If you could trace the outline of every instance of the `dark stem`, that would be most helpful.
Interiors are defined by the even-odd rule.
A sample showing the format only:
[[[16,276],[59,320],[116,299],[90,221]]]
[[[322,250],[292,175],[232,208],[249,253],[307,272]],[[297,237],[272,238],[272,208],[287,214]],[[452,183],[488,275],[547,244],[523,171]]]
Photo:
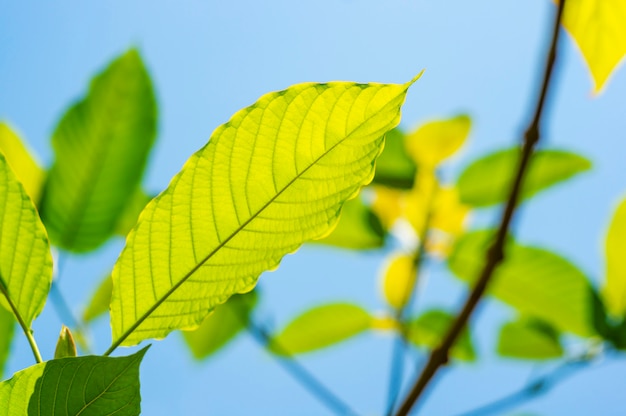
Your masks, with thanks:
[[[557,48],[560,29],[560,23],[566,0],[560,0],[553,25],[551,42],[540,91],[534,111],[534,115],[525,133],[524,137],[521,157],[517,169],[515,177],[494,242],[488,251],[486,262],[471,292],[457,317],[440,345],[431,352],[427,363],[397,413],[398,416],[406,416],[417,401],[441,366],[445,365],[448,361],[448,354],[450,349],[467,323],[472,313],[484,294],[494,271],[504,258],[504,244],[508,231],[519,197],[525,174],[534,149],[540,138],[540,129],[541,119],[557,53]]]
[[[279,353],[279,355],[269,352],[272,357],[277,361],[279,365],[330,410],[337,415],[348,416],[357,416],[358,414],[351,407],[338,397],[327,387],[314,376],[301,364],[284,348],[271,339],[271,336],[266,330],[249,317],[247,323],[247,328],[249,332],[260,345],[267,350],[270,340],[272,341],[272,349]]]

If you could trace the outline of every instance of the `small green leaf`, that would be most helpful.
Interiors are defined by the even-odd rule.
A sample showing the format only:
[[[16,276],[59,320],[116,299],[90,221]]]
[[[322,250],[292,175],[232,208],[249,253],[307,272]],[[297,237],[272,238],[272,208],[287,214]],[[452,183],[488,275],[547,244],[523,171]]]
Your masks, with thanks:
[[[212,308],[226,301],[231,295],[251,291],[262,272],[277,267],[283,256],[294,251],[305,241],[322,238],[333,230],[345,201],[354,197],[373,177],[375,159],[382,150],[384,134],[399,122],[401,107],[412,81],[406,84],[359,84],[344,82],[321,84],[300,84],[283,91],[267,94],[251,106],[236,113],[229,122],[217,128],[206,146],[192,156],[166,190],[150,202],[127,237],[127,243],[113,270],[113,293],[111,305],[111,319],[114,342],[111,349],[119,345],[134,345],[147,338],[162,338],[175,329],[194,329],[201,323]]]
[[[438,309],[433,309],[425,312],[408,323],[408,338],[410,342],[419,347],[425,347],[431,349],[435,348],[439,345],[455,318],[453,315],[446,311]],[[456,358],[463,361],[473,361],[477,358],[469,331],[466,326],[455,343],[450,352],[452,357]]]
[[[46,182],[39,210],[53,243],[69,251],[83,252],[95,249],[112,235],[125,208],[138,188],[148,156],[156,135],[156,105],[150,78],[136,50],[131,50],[117,59],[103,72],[93,79],[88,96],[70,108],[63,117],[55,130],[52,140],[55,158]]]
[[[458,151],[464,143],[469,135],[471,127],[471,119],[465,113],[448,119],[430,121],[422,125],[413,132],[407,135],[405,142],[407,152],[416,163],[421,167],[428,167],[432,169]]]
[[[0,150],[4,155],[9,165],[19,181],[22,183],[26,191],[33,201],[38,202],[45,177],[45,172],[36,160],[32,153],[14,130],[5,122],[0,122]]]
[[[376,169],[373,183],[401,189],[410,189],[413,187],[415,175],[417,170],[415,163],[408,155],[405,148],[405,134],[398,128],[394,128],[387,133],[385,140],[385,146],[376,163]]]
[[[30,367],[17,373],[9,380],[0,383],[0,416],[11,416],[84,415],[100,415],[133,416],[140,415],[139,365],[147,349],[145,348],[135,354],[125,357],[109,357],[91,356],[56,359]]]
[[[383,275],[383,283],[382,287],[385,300],[393,309],[400,309],[405,307],[410,298],[412,290],[414,289],[417,277],[417,273],[414,256],[402,253],[393,255],[389,260],[385,267]]]
[[[275,353],[281,355],[299,354],[313,351],[333,345],[346,340],[370,328],[372,324],[372,317],[359,306],[346,303],[335,303],[319,306],[309,310],[296,318],[290,323],[277,335],[270,341],[270,349]]]
[[[356,198],[346,202],[342,209],[341,216],[336,227],[329,236],[313,242],[317,243],[358,250],[372,249],[382,247],[384,243],[385,232],[379,218],[373,212],[369,207],[364,204],[360,198]]]
[[[583,336],[593,335],[591,289],[588,279],[576,266],[556,254],[544,249],[522,246],[514,242],[512,238],[508,241],[505,251],[505,261],[495,270],[489,293],[525,314],[543,319],[560,330]],[[471,232],[461,237],[456,243],[452,253],[448,260],[448,265],[455,275],[465,282],[473,282],[482,268],[494,232],[489,230]]]
[[[0,377],[3,377],[5,365],[11,348],[11,345],[15,330],[15,319],[12,313],[0,308]]]
[[[219,350],[227,344],[242,330],[247,326],[250,315],[258,302],[256,290],[246,294],[233,296],[225,303],[216,307],[211,315],[209,315],[197,329],[192,331],[183,331],[183,336],[185,341],[195,358],[200,359],[206,358]]]
[[[5,297],[8,296],[27,327],[31,326],[33,320],[42,311],[51,284],[52,274],[52,259],[48,239],[45,230],[34,205],[21,183],[17,179],[9,167],[5,158],[0,153],[0,216],[2,223],[0,230],[0,303],[10,312],[14,310]]]
[[[73,337],[68,327],[63,325],[58,339],[55,351],[54,358],[57,359],[77,356],[76,345]]]
[[[88,323],[94,320],[100,316],[108,312],[113,288],[112,280],[110,275],[107,275],[102,281],[96,290],[92,295],[89,302],[83,312],[83,322]]]
[[[520,151],[516,148],[496,152],[475,161],[463,171],[458,181],[457,186],[460,193],[461,202],[476,207],[486,207],[504,202],[507,198],[511,183],[516,169]],[[536,152],[531,160],[520,197],[520,201],[527,199],[539,192],[591,168],[591,164],[585,157],[569,152],[557,150],[541,150]]]
[[[611,220],[605,242],[606,268],[606,282],[602,292],[608,312],[615,316],[620,317],[626,314],[626,259],[624,255],[626,252],[626,199],[623,199],[615,211]]]
[[[563,355],[563,349],[560,343],[558,331],[545,322],[531,318],[527,318],[518,321],[506,323],[500,331],[497,350],[499,354],[505,357],[533,360],[541,360],[558,358]]]

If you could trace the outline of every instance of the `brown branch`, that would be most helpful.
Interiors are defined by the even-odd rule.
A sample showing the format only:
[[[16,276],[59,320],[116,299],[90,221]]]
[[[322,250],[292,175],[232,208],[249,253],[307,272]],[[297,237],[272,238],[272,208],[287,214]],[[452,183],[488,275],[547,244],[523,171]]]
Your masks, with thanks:
[[[525,175],[534,149],[540,138],[540,124],[557,54],[557,48],[560,29],[560,24],[566,0],[560,0],[554,21],[551,41],[540,91],[536,104],[533,117],[524,135],[522,151],[515,177],[494,242],[488,251],[485,265],[477,281],[459,314],[439,346],[432,351],[426,365],[399,409],[396,416],[406,416],[414,405],[439,369],[448,362],[448,354],[486,290],[494,271],[504,258],[504,244],[519,198]]]

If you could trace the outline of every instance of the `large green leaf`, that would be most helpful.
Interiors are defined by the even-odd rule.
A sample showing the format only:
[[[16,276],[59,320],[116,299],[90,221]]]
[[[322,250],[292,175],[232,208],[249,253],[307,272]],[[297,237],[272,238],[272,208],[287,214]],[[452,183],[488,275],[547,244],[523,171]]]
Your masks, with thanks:
[[[370,249],[379,248],[384,245],[385,232],[379,218],[373,212],[370,207],[366,206],[359,197],[346,202],[343,207],[340,219],[335,229],[326,237],[315,242],[344,248],[355,249]]]
[[[552,327],[544,322],[531,318],[507,323],[501,328],[499,336],[497,350],[499,354],[506,357],[522,359],[539,360],[558,358],[563,355],[563,349],[560,343],[558,332]]]
[[[0,150],[5,156],[12,170],[20,182],[22,183],[28,194],[34,201],[38,201],[45,177],[45,173],[32,153],[14,130],[5,122],[0,122]]]
[[[350,338],[372,327],[372,319],[368,312],[356,305],[345,303],[333,303],[319,306],[309,310],[297,317],[270,341],[270,349],[277,354],[282,355],[298,354],[313,351],[333,345]]]
[[[207,317],[199,327],[192,331],[183,331],[183,336],[185,341],[195,358],[200,359],[208,357],[222,348],[236,336],[241,330],[245,329],[249,321],[250,315],[257,303],[257,295],[256,291],[252,291],[246,294],[233,296],[225,303],[215,308],[213,313]]]
[[[417,170],[415,163],[408,155],[405,146],[405,134],[398,128],[394,128],[387,133],[385,141],[385,146],[383,151],[377,160],[376,165],[376,169],[373,183],[376,183],[394,188],[409,189],[413,187],[415,175]]]
[[[40,211],[53,243],[65,249],[77,252],[89,251],[99,246],[114,232],[126,205],[138,188],[150,149],[156,134],[156,104],[150,79],[137,51],[131,50],[117,59],[103,72],[93,79],[88,96],[70,108],[63,117],[57,127],[52,138],[55,160],[47,178],[40,206]]]
[[[110,312],[115,344],[133,345],[147,338],[162,338],[175,329],[192,329],[198,326],[213,307],[226,301],[231,295],[252,290],[262,272],[277,267],[283,255],[294,251],[305,241],[324,237],[334,228],[344,201],[356,196],[360,188],[372,179],[375,159],[382,149],[384,134],[398,123],[407,88],[412,84],[359,84],[343,82],[324,84],[302,84],[263,96],[255,104],[236,113],[230,121],[214,131],[208,144],[192,156],[166,190],[150,202],[127,238],[127,243],[113,270],[113,295]]]
[[[0,153],[0,290],[5,296],[0,295],[0,304],[10,311],[16,311],[22,318],[26,326],[30,327],[32,322],[42,310],[51,284],[52,274],[52,261],[48,239],[45,230],[34,205],[21,183],[17,179],[9,167],[5,158]],[[10,298],[8,302],[6,296]]]
[[[520,149],[514,148],[495,152],[473,162],[462,173],[458,181],[457,185],[462,203],[477,207],[485,207],[504,202],[507,198],[520,153]],[[519,200],[527,199],[541,191],[586,170],[590,169],[591,163],[582,156],[569,152],[558,150],[541,150],[536,152],[530,164]]]
[[[608,231],[605,242],[606,268],[606,282],[602,292],[608,312],[620,318],[626,314],[626,259],[624,255],[626,252],[626,198],[619,205],[613,215]]]
[[[135,354],[125,357],[109,357],[91,356],[56,359],[30,367],[17,373],[9,380],[0,383],[0,416],[9,416],[90,415],[97,416],[102,415],[131,416],[140,415],[139,366],[147,348],[145,348]]]
[[[15,324],[15,319],[12,313],[0,308],[0,378],[3,374],[7,358],[8,358],[14,334]]]
[[[517,309],[525,315],[539,317],[559,329],[584,336],[593,335],[592,310],[592,294],[590,285],[584,274],[570,262],[554,253],[540,248],[522,246],[510,239],[506,245],[505,260],[495,271],[489,293]],[[458,240],[448,260],[448,265],[455,275],[467,282],[474,282],[483,266],[493,233],[491,230],[470,232]]]
[[[409,321],[408,326],[408,338],[410,342],[419,347],[424,347],[432,349],[437,347],[454,321],[454,316],[446,311],[438,309],[433,309],[425,312],[416,318]],[[451,350],[451,355],[459,360],[468,361],[475,361],[476,355],[469,330],[466,327],[461,333],[455,344]]]

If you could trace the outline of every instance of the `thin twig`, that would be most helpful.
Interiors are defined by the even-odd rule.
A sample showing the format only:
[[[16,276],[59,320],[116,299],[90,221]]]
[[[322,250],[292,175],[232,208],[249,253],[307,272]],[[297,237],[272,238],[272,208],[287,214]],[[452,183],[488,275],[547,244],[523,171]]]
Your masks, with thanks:
[[[0,291],[4,296],[9,304],[12,310],[14,315],[27,339],[34,356],[37,363],[43,363],[42,357],[39,350],[31,330],[26,324],[16,306],[11,298],[6,285],[1,275],[0,278]]]
[[[532,119],[525,133],[521,156],[515,177],[493,245],[488,251],[485,265],[462,309],[440,345],[431,352],[428,362],[398,411],[397,416],[406,416],[410,411],[440,367],[448,363],[448,352],[465,326],[475,308],[484,294],[495,269],[504,260],[504,244],[517,203],[530,158],[536,145],[540,138],[540,129],[541,119],[557,53],[557,47],[560,30],[560,23],[566,0],[560,0],[554,21],[551,41],[540,91]]]
[[[359,414],[354,410],[307,370],[302,364],[295,360],[289,351],[275,342],[267,331],[257,323],[252,320],[252,318],[248,318],[247,324],[247,328],[249,332],[260,345],[267,350],[271,340],[272,348],[281,355],[275,354],[270,352],[270,354],[288,373],[312,394],[331,411],[338,415],[347,416],[356,416]]]

